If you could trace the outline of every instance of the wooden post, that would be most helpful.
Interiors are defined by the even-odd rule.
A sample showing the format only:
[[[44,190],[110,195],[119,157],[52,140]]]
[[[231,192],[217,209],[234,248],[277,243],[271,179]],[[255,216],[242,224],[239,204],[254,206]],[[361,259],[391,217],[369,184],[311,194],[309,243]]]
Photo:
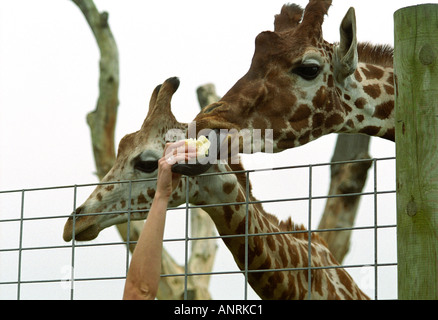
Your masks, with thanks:
[[[395,71],[397,87],[396,100],[397,207],[398,277],[398,299],[438,299],[438,4],[427,4],[400,9],[395,14]]]

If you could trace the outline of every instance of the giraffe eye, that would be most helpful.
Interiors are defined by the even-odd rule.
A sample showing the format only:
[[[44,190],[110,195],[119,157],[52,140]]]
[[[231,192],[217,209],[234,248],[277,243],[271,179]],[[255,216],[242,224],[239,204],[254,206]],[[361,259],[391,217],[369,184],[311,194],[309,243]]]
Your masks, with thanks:
[[[292,70],[293,73],[298,75],[304,79],[309,81],[314,79],[319,75],[320,71],[320,66],[315,64],[304,65],[304,64],[299,66]]]
[[[158,167],[158,161],[137,161],[134,165],[134,169],[147,173],[153,173]]]

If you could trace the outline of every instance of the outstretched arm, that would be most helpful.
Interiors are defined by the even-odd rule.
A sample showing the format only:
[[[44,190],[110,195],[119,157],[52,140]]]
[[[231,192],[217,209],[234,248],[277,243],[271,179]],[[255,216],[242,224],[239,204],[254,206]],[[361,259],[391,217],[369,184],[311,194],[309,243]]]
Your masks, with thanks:
[[[189,155],[187,153],[173,156],[173,150],[181,146],[181,143],[175,143],[166,146],[165,156],[159,160],[158,177],[156,193],[146,221],[133,254],[125,285],[123,299],[141,299],[150,300],[155,299],[160,278],[162,245],[167,207],[169,198],[173,191],[179,183],[181,176],[171,172],[171,165],[177,161],[188,159]]]

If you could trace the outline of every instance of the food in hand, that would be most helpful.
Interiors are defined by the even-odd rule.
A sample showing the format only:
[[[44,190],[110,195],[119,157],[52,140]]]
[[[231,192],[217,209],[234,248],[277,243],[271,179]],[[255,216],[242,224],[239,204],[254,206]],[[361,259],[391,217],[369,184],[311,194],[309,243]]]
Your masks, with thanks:
[[[206,157],[208,156],[208,152],[211,144],[209,140],[204,136],[201,135],[197,140],[192,138],[188,139],[185,140],[186,147],[187,146],[196,148],[197,157]]]

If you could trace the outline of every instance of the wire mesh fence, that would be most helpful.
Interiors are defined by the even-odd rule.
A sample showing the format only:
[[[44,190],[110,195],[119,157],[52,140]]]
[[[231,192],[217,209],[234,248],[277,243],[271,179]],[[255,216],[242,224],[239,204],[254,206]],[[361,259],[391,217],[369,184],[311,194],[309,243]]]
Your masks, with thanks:
[[[216,241],[220,246],[213,271],[206,273],[192,273],[186,267],[183,273],[162,275],[162,277],[184,277],[186,285],[183,297],[189,300],[190,294],[187,289],[187,278],[195,276],[211,276],[210,289],[213,299],[257,299],[258,297],[248,284],[248,276],[261,270],[250,270],[247,263],[242,270],[237,267],[231,255],[221,240],[232,237],[244,237],[247,244],[249,237],[255,237],[293,233],[298,231],[288,231],[273,233],[248,234],[248,223],[243,234],[202,237],[191,237],[189,213],[192,208],[207,209],[214,206],[262,204],[266,210],[282,219],[290,217],[297,223],[303,223],[308,234],[349,230],[353,231],[350,252],[342,265],[328,268],[343,268],[348,271],[360,288],[374,299],[397,299],[396,220],[394,158],[371,159],[373,164],[364,192],[347,196],[361,196],[360,211],[354,227],[319,230],[317,226],[326,200],[341,195],[327,195],[327,186],[319,183],[320,175],[327,171],[331,163],[243,171],[247,180],[276,181],[282,188],[253,201],[223,203],[194,206],[188,202],[177,208],[169,208],[164,242],[164,246],[181,265],[187,265],[190,246],[195,241]],[[89,242],[74,241],[67,243],[62,241],[62,233],[64,225],[71,212],[82,203],[99,183],[0,191],[0,299],[119,299],[122,295],[125,278],[128,271],[131,256],[128,247],[132,240],[121,241],[114,228],[105,229],[97,239]],[[142,183],[149,180],[108,182],[107,185]],[[263,272],[299,270],[295,268],[262,270]],[[309,266],[305,267],[311,279],[311,255],[309,250]],[[294,185],[295,189],[286,185],[285,178]],[[91,215],[105,215],[107,211]]]

